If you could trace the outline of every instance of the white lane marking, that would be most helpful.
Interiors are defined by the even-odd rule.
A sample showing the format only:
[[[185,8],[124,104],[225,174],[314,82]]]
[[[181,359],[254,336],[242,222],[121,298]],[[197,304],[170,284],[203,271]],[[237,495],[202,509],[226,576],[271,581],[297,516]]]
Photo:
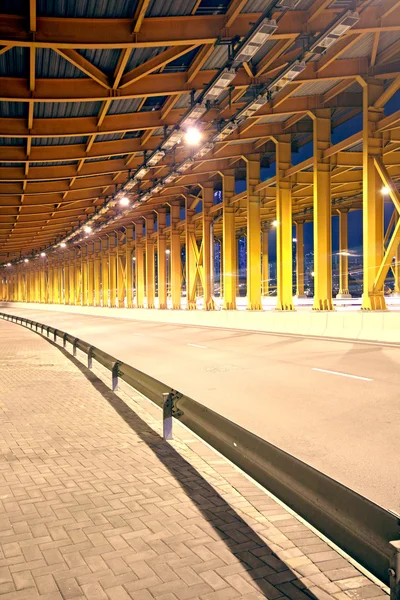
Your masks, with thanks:
[[[137,333],[133,333],[133,335],[138,336],[142,336],[145,334]]]
[[[206,348],[206,346],[195,344],[188,343],[187,345],[193,347],[202,348]]]
[[[373,379],[365,377],[348,374],[324,369],[316,368],[312,368],[312,370],[325,373],[341,376],[356,379],[367,381],[373,381]]]

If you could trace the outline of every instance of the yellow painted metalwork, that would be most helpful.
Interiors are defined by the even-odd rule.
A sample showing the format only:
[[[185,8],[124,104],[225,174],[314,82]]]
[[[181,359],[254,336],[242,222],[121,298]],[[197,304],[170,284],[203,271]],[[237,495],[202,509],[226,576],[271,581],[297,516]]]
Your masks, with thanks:
[[[101,240],[102,245],[101,264],[101,279],[102,301],[102,307],[108,307],[109,303],[109,268],[108,245],[108,239],[106,238]]]
[[[338,298],[349,297],[348,280],[348,210],[343,209],[338,211],[339,215],[339,291]]]
[[[87,283],[88,287],[87,300],[87,306],[94,306],[94,256],[93,254],[94,250],[93,245],[89,245],[87,249]]]
[[[192,201],[191,197],[186,197],[186,204],[185,209],[186,213],[185,218],[185,233],[186,255],[186,289],[187,307],[189,310],[196,309],[196,299],[197,269],[199,254],[196,238],[195,225],[193,218],[195,213],[194,209],[190,208]]]
[[[88,306],[88,247],[86,246],[81,249],[81,284],[82,288],[81,295],[81,306]]]
[[[154,229],[154,216],[151,215],[145,219],[146,223],[146,236],[145,240],[146,244],[146,286],[147,308],[154,308],[155,304],[155,246],[153,237]]]
[[[313,310],[333,310],[332,293],[332,253],[331,230],[331,205],[330,158],[324,158],[323,153],[330,147],[331,135],[331,109],[317,109],[313,115],[313,201],[314,223],[314,299]]]
[[[291,136],[288,134],[276,138],[276,215],[277,225],[276,229],[277,249],[277,303],[276,308],[279,310],[294,310],[293,301],[293,281],[292,248],[292,205],[291,182],[290,178],[285,177],[284,173],[291,166]]]
[[[296,222],[296,298],[305,298],[304,281],[304,221],[301,220]]]
[[[222,199],[223,221],[222,249],[223,279],[224,310],[232,310],[236,308],[237,270],[237,244],[235,228],[235,209],[232,203],[232,199],[235,194],[235,173],[233,169],[222,173]]]
[[[133,226],[127,226],[125,232],[126,236],[125,257],[125,281],[126,303],[127,308],[133,308],[133,242]]]
[[[136,292],[136,304],[137,308],[143,308],[144,306],[145,287],[144,284],[144,258],[143,235],[143,222],[135,222],[135,270]]]
[[[377,123],[382,116],[383,109],[373,107],[374,103],[380,98],[383,92],[383,82],[374,80],[365,81],[360,79],[363,97],[363,287],[362,310],[385,310],[386,306],[383,289],[376,288],[376,279],[378,275],[378,271],[383,259],[384,235],[383,196],[381,192],[381,182],[374,163],[374,157],[379,157],[382,151],[382,135],[378,130]]]
[[[180,232],[177,227],[180,219],[180,207],[178,202],[172,202],[170,209],[171,232],[170,254],[171,288],[172,309],[181,309],[181,257]]]
[[[94,302],[95,306],[101,306],[101,241],[97,239],[94,243]]]
[[[160,309],[167,309],[167,291],[166,268],[166,236],[165,231],[166,223],[166,210],[161,208],[158,212],[157,221],[157,269],[158,291],[158,300]]]
[[[213,266],[212,262],[213,254],[212,246],[214,242],[212,231],[212,215],[209,213],[213,205],[214,193],[214,186],[213,182],[208,182],[202,185],[203,208],[202,213],[202,245],[200,277],[202,275],[203,295],[203,310],[212,310],[214,307],[212,284],[213,286]],[[200,265],[200,256],[199,263]]]
[[[269,238],[270,224],[264,224],[262,230],[262,296],[266,298],[269,294]]]
[[[255,154],[242,157],[246,160],[246,181],[247,185],[246,194],[247,220],[247,310],[262,310],[261,297],[261,227],[260,194],[255,191],[255,187],[260,183],[260,156]]]

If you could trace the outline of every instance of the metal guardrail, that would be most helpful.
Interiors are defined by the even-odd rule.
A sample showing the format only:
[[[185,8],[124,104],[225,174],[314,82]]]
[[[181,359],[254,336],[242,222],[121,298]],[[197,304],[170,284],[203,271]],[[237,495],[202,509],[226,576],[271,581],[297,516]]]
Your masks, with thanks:
[[[61,338],[64,349],[69,342],[75,357],[77,348],[87,355],[87,367],[92,368],[93,359],[111,371],[112,378],[111,386],[114,391],[118,389],[118,379],[120,378],[162,408],[164,413],[164,439],[172,439],[172,417],[176,418],[266,488],[384,583],[390,586],[392,600],[400,600],[400,516],[383,508],[289,454],[161,382],[76,337],[55,328],[18,316],[0,313],[1,318],[26,326],[49,339],[52,334],[54,342]]]

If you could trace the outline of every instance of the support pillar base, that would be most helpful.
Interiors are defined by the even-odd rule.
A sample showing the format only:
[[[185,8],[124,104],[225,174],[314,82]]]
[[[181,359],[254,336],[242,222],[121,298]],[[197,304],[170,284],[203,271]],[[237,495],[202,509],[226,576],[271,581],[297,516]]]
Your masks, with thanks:
[[[334,307],[333,304],[332,299],[329,298],[327,299],[318,300],[314,299],[314,303],[313,308],[312,310],[317,311],[334,311]]]
[[[352,295],[347,291],[343,291],[345,292],[340,292],[336,295],[336,299],[351,299],[352,297]]]
[[[363,294],[362,299],[362,305],[361,310],[369,311],[370,310],[387,310],[385,298],[383,292],[372,294],[374,293],[367,294]]]
[[[280,311],[295,311],[295,309],[293,303],[289,304],[286,304],[280,303],[276,306],[275,310]]]
[[[298,300],[307,299],[307,296],[304,294],[296,294],[294,297],[294,299]]]
[[[391,297],[400,297],[400,291],[394,291],[391,295]]]

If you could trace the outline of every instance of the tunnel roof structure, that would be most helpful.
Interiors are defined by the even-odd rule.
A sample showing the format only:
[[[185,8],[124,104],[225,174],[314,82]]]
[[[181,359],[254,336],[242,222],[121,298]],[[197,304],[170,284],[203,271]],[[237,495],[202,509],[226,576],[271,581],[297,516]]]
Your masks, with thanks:
[[[84,227],[90,227],[94,236],[117,230],[181,197],[199,197],[199,188],[207,181],[219,180],[219,172],[235,168],[239,178],[244,166],[243,157],[257,153],[266,167],[275,161],[275,136],[290,134],[294,153],[312,140],[312,111],[330,108],[334,133],[363,112],[362,82],[368,79],[383,79],[388,99],[400,85],[400,3],[395,1],[301,0],[112,0],[0,0],[0,18],[0,263],[56,247],[64,240],[79,243],[85,239]],[[362,128],[360,119],[359,130],[340,142],[340,152],[327,149],[325,158],[332,157],[332,200],[354,209],[361,206]],[[295,178],[293,190],[293,215],[306,213],[312,206],[312,160],[304,160],[287,170]],[[257,187],[263,198],[263,221],[273,218],[275,208],[273,175]],[[188,146],[184,140],[188,126],[200,127],[203,138],[197,147]],[[390,139],[392,175],[396,180],[400,144]],[[382,119],[382,128],[400,118],[396,112]],[[237,227],[241,225],[241,194],[237,194]],[[122,197],[130,199],[126,207],[119,204]],[[380,98],[378,110],[387,99]]]

